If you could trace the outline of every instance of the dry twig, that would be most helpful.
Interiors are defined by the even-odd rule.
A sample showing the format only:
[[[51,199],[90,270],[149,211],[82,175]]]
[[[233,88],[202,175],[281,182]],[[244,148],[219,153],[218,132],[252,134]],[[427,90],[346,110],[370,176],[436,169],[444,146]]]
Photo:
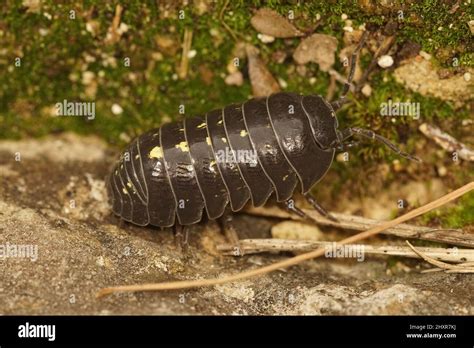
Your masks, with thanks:
[[[232,282],[266,274],[280,269],[290,267],[308,260],[316,258],[325,254],[325,248],[318,248],[316,250],[265,266],[232,275],[218,278],[190,280],[143,284],[118,286],[101,289],[96,296],[101,297],[116,292],[158,291],[167,290],[173,290],[217,285]],[[341,245],[354,243],[378,234],[383,231],[432,210],[440,207],[474,189],[474,181],[473,181],[452,192],[445,195],[440,198],[421,207],[415,209],[393,220],[383,223],[368,230],[337,242]]]
[[[338,246],[336,242],[305,240],[271,239],[244,239],[239,241],[239,245],[241,250],[244,255],[265,252],[306,252],[314,249],[318,247],[329,247]],[[474,249],[441,248],[425,247],[421,247],[417,249],[424,254],[438,261],[444,261],[464,264],[466,262],[474,262]],[[419,255],[407,247],[401,246],[389,246],[385,245],[381,246],[363,245],[363,253],[372,254],[409,257],[418,259]],[[222,251],[227,255],[235,255],[233,246],[228,244],[218,246],[218,250]]]
[[[193,32],[190,29],[186,28],[184,32],[184,35],[182,47],[182,52],[181,61],[178,73],[179,78],[181,79],[185,79],[187,75],[188,70],[189,60],[188,54],[191,48]]]
[[[413,238],[432,241],[445,243],[454,245],[470,247],[474,248],[474,235],[463,231],[459,229],[435,229],[427,227],[405,224],[400,224],[392,228],[386,230],[381,233],[404,238]],[[326,226],[331,226],[345,229],[362,231],[382,223],[382,221],[375,220],[352,215],[330,212],[339,221],[335,222],[322,216],[312,209],[301,209],[310,217],[319,224]],[[260,207],[256,208],[252,207],[245,210],[246,213],[259,216],[273,217],[297,220],[302,220],[300,217],[289,213],[275,206],[276,207]]]
[[[419,130],[427,137],[433,140],[440,146],[445,150],[452,153],[457,151],[459,158],[468,161],[474,161],[474,150],[471,149],[437,127],[424,123],[419,126]]]

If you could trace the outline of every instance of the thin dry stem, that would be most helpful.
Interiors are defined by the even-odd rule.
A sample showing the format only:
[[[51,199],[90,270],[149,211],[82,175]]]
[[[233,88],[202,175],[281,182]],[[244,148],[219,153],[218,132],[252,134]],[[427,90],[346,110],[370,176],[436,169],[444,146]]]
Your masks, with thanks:
[[[101,297],[116,292],[156,291],[167,290],[173,290],[217,285],[232,282],[266,274],[280,269],[289,267],[320,256],[324,255],[325,251],[324,247],[322,248],[281,261],[259,268],[220,278],[189,280],[158,283],[118,286],[101,289],[96,296]],[[411,211],[397,218],[358,234],[342,240],[337,244],[348,244],[360,241],[375,235],[382,231],[395,226],[427,212],[440,207],[474,189],[474,181],[473,181],[445,195],[438,199]]]
[[[380,233],[405,238],[412,238],[445,243],[454,245],[474,248],[474,235],[463,231],[460,229],[437,229],[428,227],[405,224],[400,224],[392,228],[386,230]],[[384,221],[375,220],[353,215],[330,212],[338,221],[336,222],[328,219],[322,216],[312,209],[302,209],[304,213],[311,217],[311,219],[323,226],[331,226],[339,228],[362,231],[382,223]],[[252,207],[245,210],[245,212],[253,215],[282,218],[287,218],[295,220],[302,220],[302,218],[294,214],[290,214],[277,207],[260,207],[256,208]]]
[[[274,239],[242,239],[239,243],[242,253],[246,255],[265,252],[306,252],[314,249],[318,247],[329,247],[338,246],[336,242],[326,241],[300,240]],[[469,262],[474,262],[474,249],[464,249],[442,248],[425,247],[417,249],[423,253],[437,260],[451,262],[460,263],[464,265]],[[419,258],[419,255],[412,251],[409,247],[385,245],[377,246],[363,244],[356,247],[362,246],[364,253],[369,254],[399,256],[414,258]],[[233,252],[233,246],[229,244],[221,245],[216,248],[227,255],[236,255]],[[356,245],[346,245],[354,247]]]
[[[437,267],[442,270],[444,270],[449,273],[474,273],[474,267],[468,267],[460,265],[454,265],[444,262],[435,259],[427,255],[421,251],[417,249],[411,244],[407,241],[406,242],[411,249],[418,255],[427,262]]]

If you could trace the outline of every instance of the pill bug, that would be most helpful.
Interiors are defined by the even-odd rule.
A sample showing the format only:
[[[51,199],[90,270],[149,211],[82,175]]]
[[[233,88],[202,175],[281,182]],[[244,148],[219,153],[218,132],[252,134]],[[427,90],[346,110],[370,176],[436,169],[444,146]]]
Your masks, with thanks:
[[[336,112],[344,103],[353,78],[356,58],[364,40],[361,40],[351,59],[349,76],[339,99],[330,103],[318,95],[301,95],[293,93],[276,93],[267,97],[251,99],[241,104],[233,104],[206,114],[163,125],[136,138],[122,154],[107,180],[107,186],[114,213],[125,220],[141,226],[150,224],[159,227],[184,226],[198,223],[206,212],[209,219],[217,219],[225,215],[228,205],[234,213],[241,210],[249,200],[255,206],[263,206],[272,194],[290,211],[303,217],[308,217],[294,205],[291,198],[299,183],[303,195],[314,208],[327,217],[332,218],[317,202],[310,192],[311,188],[322,179],[332,164],[336,150],[342,150],[356,144],[347,140],[352,136],[358,135],[382,142],[398,154],[412,160],[417,158],[401,151],[388,140],[370,130],[352,127],[339,131]]]

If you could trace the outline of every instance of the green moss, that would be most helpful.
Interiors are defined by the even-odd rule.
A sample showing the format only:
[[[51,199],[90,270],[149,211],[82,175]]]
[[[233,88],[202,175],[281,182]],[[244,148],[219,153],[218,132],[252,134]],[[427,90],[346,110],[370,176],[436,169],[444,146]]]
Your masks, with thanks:
[[[256,45],[273,76],[286,80],[289,91],[326,95],[330,80],[328,74],[320,71],[315,64],[307,64],[308,75],[316,77],[316,83],[310,85],[309,78],[295,73],[291,55],[301,39],[279,40],[263,45],[249,22],[255,8],[267,6],[284,15],[293,10],[295,25],[309,33],[317,26],[317,32],[334,35],[342,48],[344,22],[340,16],[346,13],[356,27],[363,23],[379,33],[388,21],[398,22],[397,40],[400,44],[407,40],[418,42],[424,50],[433,55],[437,65],[453,69],[453,58],[457,58],[460,69],[474,65],[471,35],[467,26],[469,19],[469,5],[463,1],[455,14],[449,14],[453,1],[393,1],[390,6],[374,6],[368,1],[229,1],[221,20],[219,14],[226,1],[209,2],[207,11],[200,15],[194,4],[181,8],[179,3],[169,2],[167,18],[158,1],[144,2],[137,0],[125,1],[121,20],[129,29],[116,44],[105,44],[104,40],[114,17],[116,2],[95,0],[64,2],[45,0],[40,13],[32,13],[22,6],[22,0],[15,0],[0,9],[0,138],[34,137],[65,131],[98,135],[119,148],[132,137],[159,125],[165,120],[177,120],[184,116],[177,113],[180,103],[186,106],[185,116],[200,114],[233,103],[247,100],[251,94],[251,87],[247,77],[242,87],[227,86],[223,79],[236,42],[223,21],[239,39]],[[468,107],[456,110],[450,103],[413,93],[394,81],[391,71],[377,71],[370,75],[372,94],[369,99],[361,95],[348,97],[352,101],[337,113],[341,126],[361,126],[373,129],[388,138],[401,144],[406,151],[411,151],[421,136],[417,130],[419,122],[449,120],[456,114],[456,121],[470,117]],[[349,180],[368,163],[398,158],[385,147],[366,141],[365,145],[351,150],[351,167],[335,162],[334,167],[342,182]],[[96,118],[91,121],[76,117],[52,117],[49,109],[64,99],[71,101],[96,101]],[[380,104],[388,99],[419,102],[421,106],[421,120],[417,121],[407,117],[390,118],[380,116]],[[177,79],[176,73],[181,59],[181,42],[186,28],[193,30],[192,48],[198,53],[191,61],[188,76],[183,80]],[[160,51],[156,42],[157,35],[165,35],[175,42],[175,54],[164,53],[161,60],[155,61],[152,55]],[[94,72],[97,87],[95,95],[81,80],[84,71]],[[272,61],[272,54],[278,50],[286,52],[289,58],[282,65]],[[204,84],[201,71],[203,67],[212,73],[209,84]],[[119,115],[114,115],[110,109],[115,102],[125,110]],[[469,219],[469,209],[447,214]],[[361,60],[362,68],[366,70],[372,57],[366,54]],[[93,36],[87,29],[91,22],[97,23],[97,32]],[[21,67],[13,67],[15,57],[22,57]],[[178,19],[179,9],[184,9],[185,19]],[[123,63],[125,58],[130,58],[131,66],[126,68]],[[240,66],[245,75],[247,69],[245,59]],[[69,19],[70,10],[75,10],[76,19]],[[343,68],[338,61],[334,68],[342,73]],[[403,10],[404,20],[398,19]],[[448,224],[455,225],[455,217]],[[341,183],[334,183],[337,189]]]
[[[445,228],[461,228],[469,225],[474,226],[474,193],[469,193],[460,198],[457,202],[455,206],[434,211],[427,214],[423,217],[425,223],[435,220],[438,224],[439,222]]]
[[[21,1],[14,1],[0,10],[1,39],[5,54],[0,57],[0,67],[5,73],[0,75],[0,138],[17,138],[25,136],[39,136],[52,132],[71,130],[82,133],[94,133],[114,143],[120,143],[118,136],[123,133],[131,135],[160,124],[163,117],[178,119],[177,105],[185,103],[187,115],[202,113],[217,107],[247,99],[251,92],[248,80],[241,88],[226,86],[220,76],[224,74],[235,42],[219,20],[219,13],[225,1],[209,5],[208,11],[200,16],[194,6],[183,7],[185,19],[178,19],[179,4],[170,4],[169,17],[165,18],[156,2],[143,3],[137,0],[126,2],[121,20],[128,25],[128,30],[117,44],[108,45],[103,42],[114,15],[115,2],[94,0],[63,4],[50,0],[43,2],[41,13],[32,13],[26,10]],[[301,28],[311,30],[320,18],[318,31],[333,35],[341,42],[343,34],[341,14],[346,13],[356,24],[363,23],[379,26],[390,20],[397,20],[398,12],[402,8],[406,18],[398,34],[401,40],[408,39],[421,43],[424,49],[431,53],[441,47],[452,47],[461,65],[472,66],[472,50],[467,45],[470,35],[467,25],[467,12],[464,4],[458,9],[456,23],[448,12],[449,6],[442,2],[398,2],[391,8],[374,8],[360,5],[353,1],[331,2],[253,1],[230,2],[222,18],[235,33],[258,46],[272,73],[288,82],[288,89],[303,93],[317,93],[325,95],[329,82],[328,76],[310,64],[307,69],[318,79],[315,85],[295,73],[288,74],[287,65],[272,63],[269,56],[277,49],[294,50],[299,40],[278,40],[267,46],[257,40],[256,33],[250,25],[251,10],[267,5],[285,16],[291,9],[295,15],[295,24]],[[380,103],[389,97],[421,102],[425,119],[450,117],[454,110],[448,103],[411,93],[395,83],[389,74],[379,73],[370,78],[374,93],[370,99],[353,100],[353,104],[341,112],[340,118],[344,123],[374,127],[393,139],[397,139],[397,132],[388,119],[380,119],[379,112]],[[91,98],[96,101],[97,118],[92,122],[62,118],[56,119],[44,115],[44,108],[63,100],[88,100],[84,95],[86,88],[80,81],[83,69],[103,76],[98,81],[97,94]],[[158,51],[155,41],[156,34],[167,35],[177,42],[182,40],[185,27],[193,30],[193,48],[199,53],[192,61],[186,81],[172,79],[180,60],[180,50],[178,46],[176,55],[165,55],[163,60],[152,64],[151,54]],[[208,66],[215,73],[212,83],[204,87],[197,66]],[[373,157],[386,156],[388,152],[370,147],[359,152],[364,156]],[[86,30],[86,24],[92,20],[99,24],[96,37]],[[111,114],[111,103],[117,103],[124,108],[125,113],[119,116]],[[16,56],[22,57],[22,67],[12,68]],[[220,44],[210,33],[211,29],[218,30],[221,37]],[[116,59],[116,65],[104,66],[104,59]],[[124,57],[131,58],[131,67],[123,67]],[[76,11],[76,19],[69,19],[70,10]],[[462,110],[458,115],[467,117],[467,110]],[[46,35],[39,35],[39,29],[48,31]],[[365,57],[363,63],[366,67],[369,57]],[[409,120],[396,120],[402,124]],[[449,29],[452,20],[455,26]],[[447,30],[437,30],[441,26]]]

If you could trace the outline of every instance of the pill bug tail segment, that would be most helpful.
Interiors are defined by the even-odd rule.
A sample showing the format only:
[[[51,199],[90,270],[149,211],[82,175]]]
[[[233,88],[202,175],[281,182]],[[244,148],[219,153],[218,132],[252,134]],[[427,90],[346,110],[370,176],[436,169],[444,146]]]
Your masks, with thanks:
[[[343,90],[341,96],[335,101],[331,102],[331,105],[336,112],[346,101],[346,97],[351,87],[355,72],[357,57],[360,51],[363,46],[368,35],[368,31],[364,31],[364,32],[357,46],[353,52],[351,58],[351,64],[348,78],[344,84]]]
[[[351,127],[344,130],[340,133],[341,138],[341,142],[350,137],[354,135],[359,135],[370,139],[374,139],[382,143],[388,147],[393,151],[402,157],[406,158],[413,161],[421,163],[422,161],[421,159],[415,156],[402,151],[394,144],[384,137],[377,134],[371,130],[364,129],[355,127]]]

